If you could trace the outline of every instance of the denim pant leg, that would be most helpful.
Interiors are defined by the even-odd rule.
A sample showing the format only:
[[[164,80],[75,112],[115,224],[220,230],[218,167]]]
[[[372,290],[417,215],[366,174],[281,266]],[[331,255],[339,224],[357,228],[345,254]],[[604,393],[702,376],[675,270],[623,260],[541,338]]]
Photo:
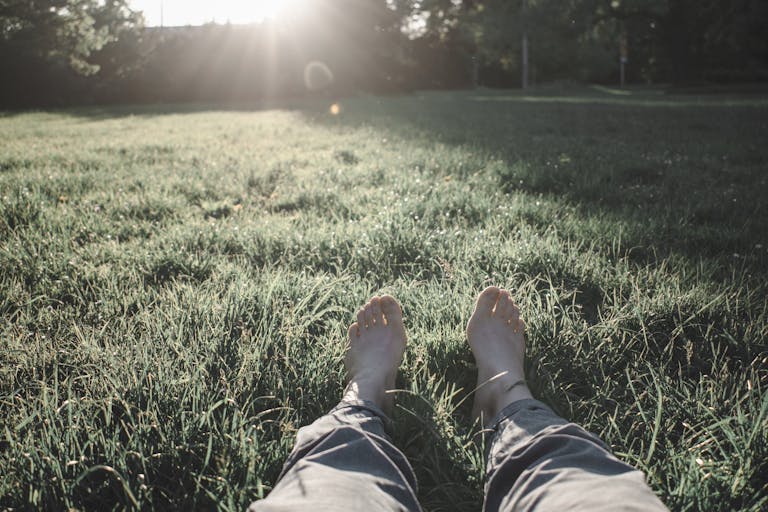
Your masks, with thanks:
[[[343,401],[330,412],[298,431],[296,444],[284,467],[277,484],[266,498],[251,504],[249,512],[298,511],[363,510],[367,512],[390,511],[421,511],[416,496],[416,480],[412,469],[404,455],[393,445],[385,431],[385,423],[390,421],[379,408],[367,401]]]
[[[528,399],[512,403],[499,414],[494,424],[487,465],[485,511],[537,510],[541,511],[582,510],[588,511],[613,510],[661,511],[668,510],[646,484],[644,474],[613,456],[599,439],[582,428],[559,417],[549,407],[536,400]]]

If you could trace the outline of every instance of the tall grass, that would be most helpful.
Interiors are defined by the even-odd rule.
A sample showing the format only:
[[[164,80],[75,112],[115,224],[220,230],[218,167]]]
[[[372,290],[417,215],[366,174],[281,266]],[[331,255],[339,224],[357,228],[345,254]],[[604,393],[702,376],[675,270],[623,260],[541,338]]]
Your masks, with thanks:
[[[767,113],[762,101],[666,97],[663,102],[633,96],[606,101],[595,92],[573,91],[561,96],[502,93],[433,93],[394,98],[361,98],[342,102],[342,115],[332,116],[319,101],[274,111],[147,107],[18,114],[0,116],[0,337],[0,506],[12,509],[190,508],[236,510],[269,492],[299,429],[336,404],[343,384],[343,337],[356,309],[373,293],[390,292],[403,303],[410,340],[400,377],[394,438],[417,469],[422,503],[430,510],[478,510],[482,499],[483,445],[469,415],[476,372],[463,333],[476,293],[489,283],[511,288],[529,325],[527,368],[535,393],[564,415],[601,436],[619,456],[646,472],[653,488],[673,510],[760,510],[768,506],[768,317],[766,267],[768,260]]]

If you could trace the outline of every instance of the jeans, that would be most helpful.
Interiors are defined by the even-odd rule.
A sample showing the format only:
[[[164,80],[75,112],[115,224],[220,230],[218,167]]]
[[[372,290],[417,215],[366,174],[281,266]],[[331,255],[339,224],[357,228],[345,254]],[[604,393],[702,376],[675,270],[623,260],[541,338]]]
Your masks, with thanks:
[[[539,510],[631,510],[654,511],[667,509],[646,484],[643,473],[618,460],[597,437],[557,416],[550,408],[536,400],[528,399],[514,402],[501,411],[494,420],[486,471],[484,511]],[[416,495],[416,477],[406,458],[391,442],[384,429],[389,419],[373,404],[366,401],[343,401],[326,415],[299,430],[295,447],[287,461],[277,484],[267,498],[251,503],[250,512],[315,510],[421,511]]]

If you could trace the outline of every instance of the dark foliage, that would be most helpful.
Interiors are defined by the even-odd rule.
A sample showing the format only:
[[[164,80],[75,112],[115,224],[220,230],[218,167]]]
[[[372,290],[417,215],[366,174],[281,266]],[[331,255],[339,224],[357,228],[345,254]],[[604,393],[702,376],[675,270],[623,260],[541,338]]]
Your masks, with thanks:
[[[313,0],[289,17],[250,25],[207,25],[199,27],[142,28],[140,14],[129,11],[126,0],[95,1],[53,0],[34,2],[0,0],[0,57],[6,79],[0,82],[0,108],[77,104],[143,102],[267,102],[305,96],[337,97],[357,93],[388,93],[420,88],[513,87],[520,85],[522,34],[528,35],[531,84],[562,80],[617,83],[620,41],[626,41],[628,81],[667,83],[686,86],[727,82],[754,82],[768,80],[768,43],[761,33],[768,20],[768,5],[760,0],[650,0],[646,2],[595,0],[554,1],[450,0]]]

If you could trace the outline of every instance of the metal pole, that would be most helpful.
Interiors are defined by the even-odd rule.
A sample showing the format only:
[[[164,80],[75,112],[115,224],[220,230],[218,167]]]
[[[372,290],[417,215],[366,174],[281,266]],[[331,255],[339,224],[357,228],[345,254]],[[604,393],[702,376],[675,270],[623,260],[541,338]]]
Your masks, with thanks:
[[[628,61],[628,40],[626,32],[621,35],[619,44],[620,48],[620,86],[622,89],[625,85],[625,68]]]
[[[527,25],[525,17],[526,5],[526,0],[522,0],[522,17],[523,23],[522,46],[522,70],[521,85],[522,89],[527,89],[528,85],[529,67],[528,42]]]
[[[522,77],[521,84],[523,89],[527,89],[528,85],[529,64],[528,59],[528,39],[527,32],[524,32],[522,38]]]

